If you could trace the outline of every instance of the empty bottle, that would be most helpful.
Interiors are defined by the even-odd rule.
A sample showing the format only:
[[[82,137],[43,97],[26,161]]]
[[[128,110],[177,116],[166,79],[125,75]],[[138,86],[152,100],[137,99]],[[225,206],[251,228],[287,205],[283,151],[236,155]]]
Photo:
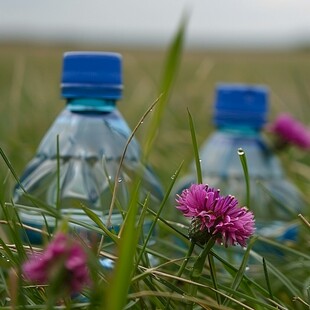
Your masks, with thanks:
[[[81,209],[81,204],[89,208],[101,218],[104,224],[107,223],[113,188],[117,172],[124,149],[131,132],[127,124],[117,108],[117,100],[121,99],[123,86],[122,79],[122,56],[116,53],[100,52],[68,52],[64,54],[61,87],[61,95],[66,101],[66,105],[43,138],[34,157],[29,163],[21,177],[21,183],[28,194],[36,200],[53,207],[58,207],[64,215],[87,224],[95,225]],[[150,193],[150,206],[158,206],[163,194],[160,183],[150,167],[141,163],[141,154],[139,145],[135,138],[129,144],[118,179],[117,204],[126,211],[131,182],[141,173],[141,195],[144,197]],[[19,217],[24,224],[37,228],[53,229],[55,224],[55,218],[44,216],[38,211],[20,208]],[[13,196],[16,204],[27,206],[32,206],[31,201],[18,185]],[[113,229],[117,231],[123,220],[124,213],[115,206],[111,220]],[[28,238],[32,244],[40,244],[42,240],[42,235],[31,230],[26,230]],[[83,227],[75,225],[76,229],[87,233]]]
[[[242,206],[247,205],[247,196],[246,183],[243,169],[237,149],[242,148],[246,157],[250,183],[250,202],[248,207],[254,212],[257,234],[281,241],[296,241],[298,232],[296,222],[297,216],[303,209],[305,205],[298,189],[287,179],[280,162],[267,143],[262,133],[262,129],[267,120],[268,112],[268,88],[261,85],[227,84],[219,84],[216,89],[216,94],[213,118],[215,130],[200,148],[200,157],[203,182],[212,187],[219,188],[223,195],[233,194]],[[197,183],[197,174],[194,164],[191,173],[182,179],[177,187],[179,192],[188,187],[192,183]],[[258,245],[255,248],[263,253],[270,252],[270,247]]]

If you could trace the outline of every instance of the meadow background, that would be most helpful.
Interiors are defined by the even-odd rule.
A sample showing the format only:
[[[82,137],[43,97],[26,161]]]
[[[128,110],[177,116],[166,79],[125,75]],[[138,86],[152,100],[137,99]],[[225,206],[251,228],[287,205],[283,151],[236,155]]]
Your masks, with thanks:
[[[159,127],[159,132],[150,155],[149,159],[165,187],[170,183],[170,178],[183,160],[184,164],[180,174],[184,174],[194,157],[189,127],[187,109],[191,112],[196,130],[197,140],[200,145],[213,130],[212,111],[215,85],[219,82],[232,82],[264,84],[270,88],[270,107],[269,120],[272,121],[279,112],[288,112],[307,125],[310,125],[310,50],[306,48],[274,51],[203,50],[184,49],[170,98]],[[110,46],[74,45],[69,46],[36,44],[10,44],[0,43],[0,144],[19,176],[25,165],[32,157],[42,137],[55,118],[64,107],[65,101],[60,98],[60,81],[63,52],[73,50],[96,50],[120,52],[123,56],[123,67],[124,87],[123,98],[117,105],[131,128],[135,126],[143,114],[159,95],[159,86],[163,73],[167,51],[163,48],[142,49],[124,48]],[[279,154],[284,162],[285,170],[305,193],[309,192],[310,171],[309,167],[310,161],[309,154],[293,148],[283,154]],[[6,199],[10,199],[12,185],[7,167],[2,160],[0,167],[2,184],[1,192]],[[137,137],[142,144],[151,114],[137,132]]]
[[[160,0],[141,4],[140,0],[122,1],[110,1],[56,0],[47,2],[11,0],[0,3],[0,146],[17,174],[21,175],[25,166],[33,156],[44,134],[64,107],[65,101],[60,98],[60,81],[63,52],[75,50],[94,50],[120,52],[123,56],[124,93],[118,107],[131,128],[135,127],[141,117],[160,94],[163,82],[171,72],[166,72],[169,47],[183,13],[189,12],[185,49],[175,51],[175,56],[181,51],[181,60],[176,72],[172,72],[174,82],[160,122],[153,122],[156,108],[147,117],[135,135],[142,144],[148,139],[149,125],[157,124],[158,132],[148,159],[162,182],[165,194],[169,192],[175,172],[184,161],[179,177],[185,174],[194,157],[188,114],[188,109],[193,119],[198,146],[213,132],[212,111],[215,87],[218,82],[264,84],[270,88],[270,122],[281,112],[287,112],[310,127],[310,41],[309,4],[308,0],[280,1],[264,0],[248,2],[243,0],[221,1]],[[134,217],[128,217],[118,248],[120,254],[112,277],[98,265],[98,257],[104,257],[102,247],[89,266],[97,281],[88,301],[110,310],[123,309],[125,303],[128,309],[169,309],[179,309],[186,299],[188,309],[192,288],[189,283],[201,249],[197,246],[188,261],[184,260],[187,246],[177,250],[175,239],[158,238],[154,248],[148,244],[146,249],[132,246],[138,230],[134,224]],[[267,263],[269,278],[262,271],[262,258],[258,259],[260,273],[256,275],[251,248],[254,238],[249,243],[248,250],[244,252],[243,262],[234,269],[225,262],[217,250],[211,253],[197,282],[202,285],[197,296],[206,309],[242,309],[256,309],[280,309],[301,310],[310,308],[310,254],[309,227],[303,222],[298,244],[275,244],[277,250],[284,251],[286,259]],[[0,167],[0,308],[11,310],[16,304],[25,305],[31,309],[44,309],[53,301],[51,292],[43,286],[29,286],[23,280],[20,267],[29,255],[27,245],[22,243],[10,203],[15,182],[7,165],[1,157]],[[310,208],[310,158],[309,153],[293,147],[278,155],[288,176],[301,190]],[[160,265],[152,269],[145,254],[153,250],[160,259]],[[175,209],[172,199],[166,202],[160,217],[164,219]],[[177,283],[174,278],[185,261],[189,263]],[[170,234],[172,227],[159,221],[158,225]],[[176,236],[189,245],[190,241],[173,230],[171,235]],[[257,279],[253,281],[247,277],[253,270]],[[310,209],[303,215],[310,221]],[[69,309],[71,304],[69,299],[63,308]],[[133,263],[137,266],[131,274]],[[8,239],[1,229],[6,230]]]
[[[307,125],[310,125],[310,88],[310,50],[304,49],[262,51],[184,49],[168,103],[158,127],[159,131],[149,156],[149,160],[162,182],[165,192],[172,182],[172,178],[182,161],[185,162],[179,176],[185,174],[194,157],[187,110],[191,112],[199,146],[212,132],[212,110],[215,85],[220,82],[229,82],[263,84],[270,88],[270,111],[269,120],[271,121],[281,112],[288,112]],[[18,175],[20,175],[28,161],[32,158],[41,139],[56,117],[64,107],[65,101],[60,98],[60,80],[63,52],[73,50],[95,50],[119,52],[123,55],[124,95],[118,106],[130,127],[134,128],[142,116],[159,95],[161,82],[163,77],[167,52],[164,48],[150,49],[90,45],[10,44],[0,43],[0,145]],[[286,302],[289,309],[303,309],[303,304],[294,304],[292,296],[302,296],[310,305],[309,296],[310,279],[309,270],[310,245],[308,236],[309,232],[305,228],[299,244],[293,245],[293,258],[288,265],[281,266],[281,273],[272,276],[272,288],[283,306]],[[309,206],[310,171],[309,167],[310,163],[309,153],[293,148],[279,155],[287,173],[295,184],[300,188]],[[1,182],[0,193],[1,203],[11,202],[14,180],[5,162],[1,160],[0,169]],[[148,125],[152,117],[152,111],[145,121],[138,129],[137,138],[141,142],[145,141]],[[232,286],[226,285],[235,289],[235,280],[241,279],[244,270],[232,277]],[[174,209],[174,205],[169,201],[164,213]],[[163,281],[165,292],[169,292],[169,281]],[[248,283],[245,278],[242,289],[247,292]],[[244,295],[236,291],[236,296],[243,301]],[[303,215],[309,219],[310,211]],[[226,284],[227,278],[226,274],[222,279]],[[270,305],[265,309],[277,309]],[[259,306],[254,302],[254,309]],[[254,291],[253,296],[261,290]],[[270,301],[264,296],[264,301]]]

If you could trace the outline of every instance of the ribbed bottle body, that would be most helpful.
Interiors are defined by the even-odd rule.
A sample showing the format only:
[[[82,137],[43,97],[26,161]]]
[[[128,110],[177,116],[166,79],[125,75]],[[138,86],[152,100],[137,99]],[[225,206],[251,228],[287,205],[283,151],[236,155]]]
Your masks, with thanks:
[[[116,109],[110,112],[75,112],[65,109],[57,118],[42,140],[35,156],[27,166],[21,178],[21,182],[27,193],[46,204],[60,208],[62,213],[80,220],[93,223],[81,209],[81,204],[89,208],[104,220],[108,217],[115,180],[117,176],[117,203],[126,211],[129,199],[130,187],[137,174],[141,174],[141,197],[150,193],[151,204],[158,205],[162,195],[161,185],[149,167],[145,166],[141,163],[141,154],[139,145],[135,139],[129,143],[119,175],[116,176],[126,144],[131,134],[129,127]],[[40,213],[33,211],[20,211],[21,222],[39,227],[44,225],[44,219]],[[15,192],[15,203],[29,205],[30,201],[18,187]],[[120,225],[122,212],[115,207],[112,224]]]

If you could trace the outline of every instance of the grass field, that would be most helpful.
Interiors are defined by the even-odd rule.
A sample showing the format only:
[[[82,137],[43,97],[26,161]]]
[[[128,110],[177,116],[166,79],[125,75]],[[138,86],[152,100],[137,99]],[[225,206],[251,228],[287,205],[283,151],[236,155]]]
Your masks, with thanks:
[[[185,161],[184,172],[193,157],[188,123],[187,108],[190,110],[195,124],[198,143],[202,143],[212,130],[211,116],[215,85],[219,82],[234,82],[264,84],[270,88],[270,119],[274,118],[278,112],[287,111],[306,124],[310,124],[310,52],[301,51],[253,52],[194,51],[185,50],[169,103],[162,120],[158,136],[150,156],[150,161],[165,185],[181,161]],[[123,54],[124,86],[124,98],[119,103],[119,108],[132,129],[136,124],[141,116],[156,98],[159,94],[159,85],[166,54],[166,50],[141,50],[91,46],[67,46],[27,45],[1,44],[0,49],[0,100],[1,104],[0,123],[0,143],[15,168],[17,173],[21,173],[24,166],[33,155],[40,140],[54,119],[64,106],[64,102],[60,97],[60,78],[63,52],[70,50],[100,50],[115,51]],[[292,156],[299,161],[309,163],[309,158],[306,154],[295,151]],[[142,143],[147,122],[138,130],[137,137]],[[287,169],[296,174],[295,170],[288,165]],[[5,166],[1,165],[2,175],[6,170]]]
[[[157,137],[150,154],[149,160],[160,178],[166,191],[177,168],[183,160],[184,166],[181,175],[185,174],[194,157],[187,108],[192,116],[199,145],[209,136],[213,127],[211,119],[215,85],[220,82],[235,82],[267,85],[270,90],[270,120],[274,119],[279,112],[288,112],[308,126],[310,125],[310,51],[305,50],[285,51],[212,51],[184,50],[168,104],[160,123]],[[18,175],[20,175],[26,164],[33,156],[40,141],[52,122],[64,107],[65,102],[60,97],[60,80],[63,52],[71,50],[99,50],[119,52],[123,55],[124,85],[124,95],[118,106],[131,128],[135,127],[141,117],[158,96],[167,54],[166,50],[119,48],[107,46],[73,46],[14,44],[1,43],[0,48],[0,145]],[[275,300],[282,305],[287,303],[288,309],[302,309],[303,304],[309,304],[309,266],[310,256],[307,234],[303,234],[300,244],[285,248],[294,258],[289,264],[281,267],[281,273],[273,268],[272,289],[277,295]],[[263,289],[243,278],[246,268],[230,272],[231,278],[223,277],[220,289],[241,301],[245,301],[254,306],[246,309],[280,309],[269,300],[269,296],[273,300],[272,294]],[[308,152],[293,148],[280,155],[285,170],[292,180],[302,191],[308,203],[310,203],[309,191],[310,187],[310,157]],[[165,303],[171,288],[178,292],[173,278],[166,279],[167,274],[154,276],[145,270],[145,286],[153,291],[164,295],[153,299],[162,306],[155,309],[166,309]],[[6,163],[2,160],[0,166],[1,187],[0,192],[1,203],[11,201],[14,182]],[[138,129],[137,136],[142,145],[145,141],[153,111]],[[142,273],[141,269],[133,279],[128,273],[128,288],[130,282],[136,290],[130,296],[133,301],[143,293],[136,284]],[[16,236],[17,262],[22,261],[25,251],[17,234],[13,229]],[[217,289],[215,280],[207,275],[203,279],[208,285]],[[293,296],[304,296],[302,302],[295,308]],[[8,290],[6,281],[2,281],[0,289],[2,295]],[[210,306],[218,296],[212,291]],[[4,253],[10,253],[10,249],[1,243]],[[126,245],[127,239],[122,235],[122,244]],[[6,256],[2,256],[2,265],[8,268],[3,260]],[[125,286],[124,292],[125,300],[128,290]],[[117,289],[113,300],[118,300]],[[159,285],[152,285],[160,278]],[[209,292],[207,285],[202,291]],[[238,310],[238,304],[231,303]],[[124,279],[121,273],[118,279]],[[212,270],[212,262],[208,262]],[[303,216],[309,216],[309,212]]]

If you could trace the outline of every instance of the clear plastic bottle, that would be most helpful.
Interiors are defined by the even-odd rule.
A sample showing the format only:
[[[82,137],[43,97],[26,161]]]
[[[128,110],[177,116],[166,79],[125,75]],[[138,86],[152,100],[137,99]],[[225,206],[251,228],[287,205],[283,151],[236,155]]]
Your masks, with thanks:
[[[296,222],[297,216],[304,208],[305,204],[297,188],[287,179],[280,162],[267,143],[262,133],[262,129],[267,120],[268,112],[268,88],[261,85],[229,84],[217,84],[213,118],[215,130],[204,143],[200,149],[200,154],[203,182],[212,187],[219,188],[223,195],[233,194],[242,206],[247,204],[246,181],[238,153],[238,149],[242,148],[246,155],[250,184],[250,203],[248,207],[254,212],[256,223],[256,229],[258,234],[281,241],[296,241],[298,231]],[[193,183],[197,183],[197,174],[194,164],[191,173],[183,178],[177,187],[179,192]],[[255,248],[265,253],[270,252],[270,248],[258,246]]]
[[[29,163],[21,177],[21,182],[27,193],[39,200],[51,206],[56,206],[58,194],[59,207],[62,213],[81,221],[95,225],[81,209],[80,204],[92,209],[106,224],[112,196],[112,189],[123,152],[131,131],[117,108],[116,102],[121,98],[123,85],[122,80],[122,56],[116,53],[100,52],[68,52],[64,54],[61,88],[62,97],[66,99],[65,109],[61,112],[43,138],[34,157]],[[161,185],[152,170],[141,162],[141,154],[139,145],[135,138],[129,144],[118,180],[117,201],[126,212],[130,182],[141,172],[141,195],[151,194],[150,203],[157,207],[163,195]],[[39,212],[26,210],[21,208],[19,214],[21,220],[24,224],[39,228],[48,226],[52,230],[56,222],[54,218],[44,217]],[[16,204],[30,206],[32,202],[25,196],[23,191],[17,186],[14,193],[14,200]],[[111,222],[115,231],[122,221],[123,216],[116,206],[113,212]],[[43,241],[41,234],[27,229],[28,238],[32,244],[39,244]],[[59,151],[57,145],[57,136],[59,143]]]

